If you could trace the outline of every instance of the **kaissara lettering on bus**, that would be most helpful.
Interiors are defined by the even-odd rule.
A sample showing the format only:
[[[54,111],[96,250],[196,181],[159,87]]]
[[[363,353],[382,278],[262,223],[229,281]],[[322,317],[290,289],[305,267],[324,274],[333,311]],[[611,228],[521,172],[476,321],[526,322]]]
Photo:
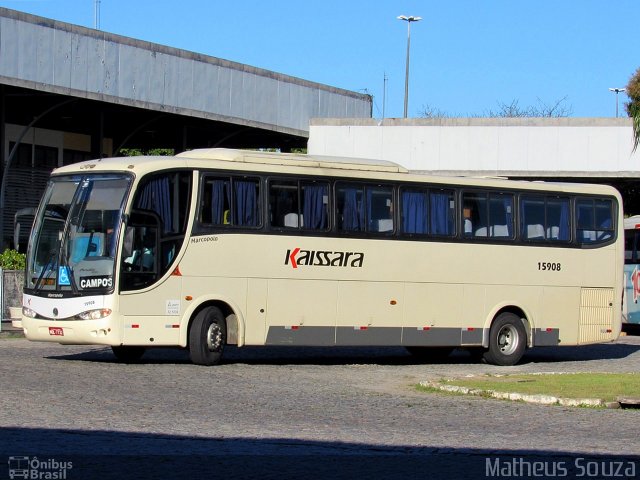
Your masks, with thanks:
[[[288,249],[286,255],[284,265],[291,265],[295,270],[299,266],[322,266],[345,267],[362,267],[364,259],[364,252],[358,252],[324,251],[308,250],[303,250],[298,247],[293,249]]]
[[[85,277],[81,278],[80,283],[80,287],[84,289],[91,288],[108,288],[112,287],[113,283],[112,277],[108,276],[98,276],[94,277]]]

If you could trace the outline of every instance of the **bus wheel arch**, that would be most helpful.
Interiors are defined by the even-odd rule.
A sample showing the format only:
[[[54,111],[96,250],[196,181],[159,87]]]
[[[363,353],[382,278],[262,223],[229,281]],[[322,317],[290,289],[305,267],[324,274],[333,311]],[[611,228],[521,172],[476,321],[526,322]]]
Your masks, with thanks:
[[[221,362],[224,346],[231,344],[241,344],[240,337],[243,329],[240,328],[238,316],[230,305],[222,301],[209,301],[200,305],[191,316],[187,332],[187,346],[193,363],[203,365],[214,365]]]
[[[531,329],[527,318],[522,310],[516,307],[505,307],[498,311],[494,316],[489,328],[489,333],[484,343],[485,349],[483,356],[484,360],[491,364],[505,366],[509,366],[514,365],[520,361],[526,349],[530,345]]]
[[[230,302],[219,299],[200,299],[199,303],[186,312],[187,322],[184,336],[181,343],[183,347],[189,347],[189,332],[195,318],[202,309],[209,307],[216,307],[221,311],[227,322],[227,345],[244,346],[244,324],[242,315],[236,307]]]

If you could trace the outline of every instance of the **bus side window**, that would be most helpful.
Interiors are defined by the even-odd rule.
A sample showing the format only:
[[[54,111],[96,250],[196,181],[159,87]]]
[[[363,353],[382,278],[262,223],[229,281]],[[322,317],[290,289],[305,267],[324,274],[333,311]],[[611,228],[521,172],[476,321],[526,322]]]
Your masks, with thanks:
[[[521,224],[520,229],[523,240],[544,240],[545,233],[544,230],[544,224],[545,206],[544,197],[540,196],[522,196],[520,203],[520,214]]]
[[[202,183],[202,188],[199,221],[205,224],[221,225],[230,223],[230,204],[231,200],[230,185],[230,178],[223,178],[205,176]]]
[[[508,194],[501,194],[497,195],[489,194],[489,236],[493,238],[500,238],[504,239],[513,237],[513,211],[514,199],[512,195]]]
[[[613,238],[614,231],[613,228],[614,223],[613,218],[613,205],[611,200],[605,199],[581,198],[576,201],[576,213],[577,239],[579,243],[587,244],[592,243],[605,242]]]
[[[142,180],[134,196],[133,208],[126,222],[122,252],[122,266],[121,289],[128,290],[144,288],[153,284],[169,271],[171,265],[183,245],[189,218],[193,171],[170,171],[152,174]]]
[[[487,222],[488,218],[487,211],[487,195],[483,193],[482,194],[470,193],[463,193],[463,230],[465,237],[487,237],[488,233]]]
[[[543,241],[566,242],[570,241],[570,202],[568,197],[560,197],[540,195],[523,195],[520,200],[520,224],[521,238],[525,240],[536,241]]]
[[[257,227],[261,225],[260,181],[256,178],[235,176],[227,177],[204,175],[201,187],[198,219],[200,224],[209,226],[218,225],[249,227]]]
[[[570,222],[569,220],[570,202],[568,198],[547,198],[546,207],[546,237],[548,240],[565,242],[570,240]]]
[[[394,228],[393,223],[393,191],[392,187],[382,186],[366,186],[367,202],[367,217],[368,231],[384,233],[392,232]]]
[[[625,264],[638,264],[638,250],[640,246],[640,230],[633,228],[625,228]]]
[[[278,180],[276,181],[271,181],[269,187],[269,222],[272,227],[283,228],[297,228],[301,226],[299,208],[299,202],[298,185],[297,181],[292,181]]]
[[[161,223],[158,217],[154,212],[144,211],[133,211],[126,227],[122,252],[122,270],[121,285],[124,290],[138,289],[146,287],[154,283],[162,273],[158,260],[160,227]]]

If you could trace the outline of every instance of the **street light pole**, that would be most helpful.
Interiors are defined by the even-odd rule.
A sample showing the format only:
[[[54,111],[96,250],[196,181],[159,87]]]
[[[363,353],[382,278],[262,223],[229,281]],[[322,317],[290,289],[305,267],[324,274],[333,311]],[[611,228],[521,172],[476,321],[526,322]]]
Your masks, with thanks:
[[[614,92],[616,95],[616,118],[618,118],[618,96],[620,92],[625,92],[626,90],[626,88],[609,88],[609,91]]]
[[[409,78],[410,49],[410,28],[411,22],[416,22],[421,20],[422,18],[418,16],[409,16],[401,15],[396,18],[407,22],[408,32],[407,39],[406,62],[405,84],[404,107],[404,118],[407,118],[408,104]]]
[[[101,0],[94,0],[94,27],[96,30],[100,29],[100,6]]]

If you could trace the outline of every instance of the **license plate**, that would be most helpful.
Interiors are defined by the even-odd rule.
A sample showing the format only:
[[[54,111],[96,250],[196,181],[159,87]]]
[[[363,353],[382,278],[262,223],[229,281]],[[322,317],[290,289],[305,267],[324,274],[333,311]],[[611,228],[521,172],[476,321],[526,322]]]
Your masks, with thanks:
[[[49,327],[49,335],[54,336],[64,336],[64,333],[63,328],[59,327]]]

